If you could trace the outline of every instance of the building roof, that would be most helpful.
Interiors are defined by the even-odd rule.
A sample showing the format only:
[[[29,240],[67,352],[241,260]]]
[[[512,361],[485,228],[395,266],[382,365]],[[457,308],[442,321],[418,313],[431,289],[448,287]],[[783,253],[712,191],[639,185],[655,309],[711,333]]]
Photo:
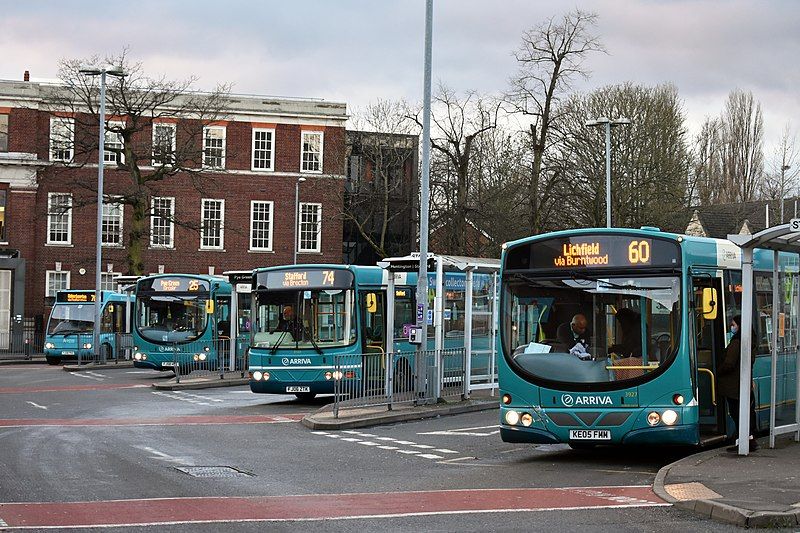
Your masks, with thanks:
[[[766,228],[780,223],[780,200],[759,200],[749,202],[700,206],[694,206],[676,213],[665,225],[665,230],[692,235],[724,239],[731,234],[754,234]],[[800,196],[784,199],[784,222],[793,218],[800,208]]]

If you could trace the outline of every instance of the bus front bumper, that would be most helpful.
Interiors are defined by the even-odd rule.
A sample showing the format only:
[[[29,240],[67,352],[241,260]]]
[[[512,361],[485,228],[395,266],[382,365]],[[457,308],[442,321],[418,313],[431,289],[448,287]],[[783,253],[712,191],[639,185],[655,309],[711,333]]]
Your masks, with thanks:
[[[645,428],[629,431],[622,436],[621,441],[617,439],[610,441],[574,441],[583,443],[617,445],[621,444],[626,445],[662,445],[667,446],[698,445],[700,441],[699,436],[699,429],[697,425],[678,425],[676,426]],[[517,443],[547,444],[567,443],[571,442],[541,428],[509,426],[501,425],[500,432],[501,438],[504,442]]]
[[[171,363],[167,366],[158,361],[142,360],[134,360],[132,365],[136,368],[156,370],[163,371],[170,371],[174,370],[174,369]]]
[[[322,394],[334,394],[334,381],[318,382],[288,382],[272,379],[265,381],[257,381],[251,378],[249,382],[252,393],[273,394],[295,394],[299,393]]]

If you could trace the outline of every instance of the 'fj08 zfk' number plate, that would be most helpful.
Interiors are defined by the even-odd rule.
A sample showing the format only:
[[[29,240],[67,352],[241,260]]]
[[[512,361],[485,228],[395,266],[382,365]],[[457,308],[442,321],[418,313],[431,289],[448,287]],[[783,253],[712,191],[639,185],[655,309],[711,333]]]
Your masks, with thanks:
[[[611,435],[610,430],[570,430],[569,436],[570,440],[611,440]]]
[[[286,392],[289,393],[295,393],[310,392],[310,387],[308,386],[287,386],[286,388]]]

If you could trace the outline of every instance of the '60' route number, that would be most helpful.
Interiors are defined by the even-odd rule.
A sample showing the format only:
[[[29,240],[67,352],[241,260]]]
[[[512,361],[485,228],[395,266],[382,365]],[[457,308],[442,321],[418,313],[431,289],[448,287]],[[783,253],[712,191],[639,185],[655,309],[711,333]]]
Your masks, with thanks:
[[[636,240],[630,242],[628,249],[628,257],[629,263],[633,265],[640,264],[649,264],[650,260],[650,244],[648,240],[634,241]]]

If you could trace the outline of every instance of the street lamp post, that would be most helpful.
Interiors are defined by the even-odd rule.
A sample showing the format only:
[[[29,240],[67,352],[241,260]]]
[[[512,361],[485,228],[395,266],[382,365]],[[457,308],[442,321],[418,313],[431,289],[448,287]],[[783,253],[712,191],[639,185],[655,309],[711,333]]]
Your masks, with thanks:
[[[94,306],[94,318],[92,344],[95,360],[98,360],[101,354],[100,345],[101,297],[102,230],[104,169],[105,113],[105,101],[106,79],[107,75],[123,78],[125,74],[120,67],[110,69],[90,68],[81,69],[79,73],[91,76],[100,76],[99,134],[97,201],[96,239],[95,299]]]
[[[617,126],[628,125],[632,122],[628,119],[623,117],[616,119],[611,119],[604,117],[593,120],[587,121],[586,125],[590,127],[599,126],[604,126],[605,130],[606,167],[606,227],[610,228],[612,224],[611,211],[611,128]]]
[[[299,205],[299,188],[300,184],[306,181],[306,177],[300,177],[296,182],[295,209],[294,249],[293,264],[297,264],[298,245],[299,235],[299,224],[300,220]]]
[[[780,197],[781,206],[780,213],[780,218],[782,224],[784,221],[784,207],[785,185],[785,175],[786,171],[791,169],[791,165],[782,164],[781,169],[781,177],[780,188],[781,186]]]

